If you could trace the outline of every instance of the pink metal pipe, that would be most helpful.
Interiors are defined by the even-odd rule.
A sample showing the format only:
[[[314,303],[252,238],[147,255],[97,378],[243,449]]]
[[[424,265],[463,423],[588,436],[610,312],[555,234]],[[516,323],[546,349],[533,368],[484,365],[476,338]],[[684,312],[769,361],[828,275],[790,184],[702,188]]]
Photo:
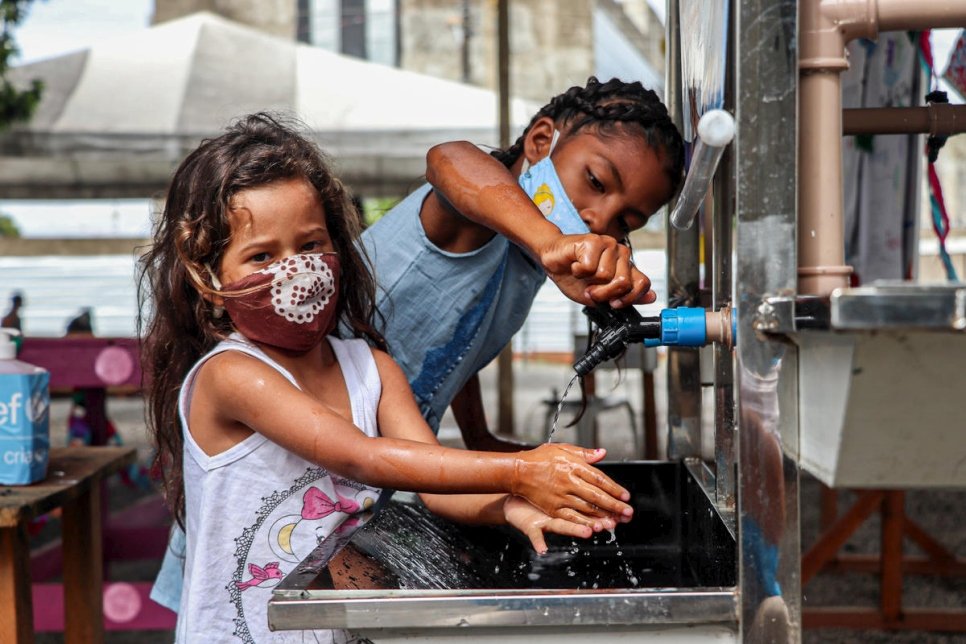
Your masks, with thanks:
[[[848,65],[845,55],[845,37],[838,21],[832,19],[824,12],[821,0],[802,0],[800,8],[801,33],[799,115],[799,203],[798,254],[799,293],[828,296],[835,288],[847,286],[851,268],[845,264],[842,192],[841,144],[842,120],[840,74]],[[843,3],[834,3],[840,10]]]
[[[843,110],[843,135],[872,134],[894,134],[923,133],[932,136],[947,136],[966,132],[966,105],[930,104],[924,107],[888,108],[852,108]]]
[[[879,31],[966,26],[966,2],[957,0],[802,0],[800,6],[800,24],[799,197],[799,293],[826,296],[836,288],[847,286],[851,268],[844,263],[844,223],[842,198],[841,147],[842,119],[840,74],[848,65],[845,52],[846,43],[857,37],[876,38]]]
[[[734,314],[730,306],[724,306],[718,311],[706,310],[706,334],[708,345],[712,342],[718,342],[730,348],[734,347],[733,327],[732,316]]]
[[[877,7],[878,31],[911,30],[921,30],[933,28],[960,28],[966,26],[966,8],[962,0],[879,0],[874,3]]]
[[[899,30],[919,30],[931,28],[958,28],[964,26],[964,8],[962,0],[819,0],[820,11],[832,26],[841,32],[845,39],[843,44],[855,38],[861,37],[875,39],[880,32]]]

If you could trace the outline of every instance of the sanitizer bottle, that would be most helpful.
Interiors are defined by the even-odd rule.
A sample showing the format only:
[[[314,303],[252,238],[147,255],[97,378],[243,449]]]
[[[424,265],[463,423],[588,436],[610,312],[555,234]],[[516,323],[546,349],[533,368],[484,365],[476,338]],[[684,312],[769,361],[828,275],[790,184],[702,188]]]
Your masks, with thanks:
[[[1,328],[0,333],[0,485],[21,485],[33,483],[45,478],[49,456],[49,372],[39,367],[16,360],[16,346],[13,338],[21,333],[15,329]]]

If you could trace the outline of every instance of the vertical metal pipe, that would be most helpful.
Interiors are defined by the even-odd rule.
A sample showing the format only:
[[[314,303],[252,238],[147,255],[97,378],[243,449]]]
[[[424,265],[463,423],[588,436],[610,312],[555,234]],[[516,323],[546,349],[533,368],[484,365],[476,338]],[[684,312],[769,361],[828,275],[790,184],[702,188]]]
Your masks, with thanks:
[[[497,47],[499,130],[500,147],[505,150],[510,144],[510,98],[509,75],[509,0],[497,0]],[[513,435],[514,423],[512,348],[512,339],[510,344],[502,350],[498,357],[498,432],[507,435]]]
[[[667,367],[668,399],[668,430],[667,455],[671,460],[700,455],[701,399],[700,361],[697,349],[682,347],[669,347]],[[675,228],[667,222],[668,237],[667,256],[668,260],[667,283],[669,299],[688,305],[698,305],[699,252],[698,231],[696,225],[684,231]],[[678,0],[668,0],[666,22],[668,53],[665,85],[667,105],[672,118],[677,126],[683,130],[683,119],[681,77],[681,41]],[[673,211],[673,202],[668,204],[668,212]]]
[[[800,641],[801,615],[797,445],[798,419],[797,350],[755,334],[754,321],[766,297],[795,293],[797,281],[796,231],[798,64],[798,2],[794,0],[737,0],[735,39],[736,72],[736,228],[735,301],[738,311],[737,377],[739,422],[738,439],[738,497],[740,613],[741,638],[747,642]]]
[[[736,500],[736,460],[735,439],[736,423],[732,348],[730,344],[715,342],[713,348],[715,410],[715,441],[716,499],[719,507],[734,509]],[[713,207],[711,252],[713,256],[711,280],[713,310],[718,311],[732,303],[732,226],[734,219],[734,145],[730,145],[723,153],[713,185],[714,202]],[[729,11],[727,56],[724,89],[724,110],[734,113],[735,42],[734,19],[736,8],[732,5]]]
[[[461,78],[463,83],[471,83],[470,41],[472,33],[471,24],[470,0],[462,0],[462,9],[461,16],[463,41],[461,47],[461,55],[462,71]]]
[[[827,296],[836,288],[848,286],[851,267],[845,265],[844,222],[842,196],[842,113],[840,70],[803,70],[801,78],[801,105],[799,126],[801,133],[800,164],[801,171],[800,188],[801,224],[799,228],[799,291],[804,294]]]
[[[401,4],[402,0],[394,0],[393,5],[393,20],[394,42],[394,60],[393,65],[399,67],[403,67],[403,56],[402,27],[401,23],[402,17]]]
[[[497,50],[499,121],[499,135],[500,147],[506,149],[510,144],[510,98],[509,65],[510,52],[509,29],[509,0],[497,0]]]

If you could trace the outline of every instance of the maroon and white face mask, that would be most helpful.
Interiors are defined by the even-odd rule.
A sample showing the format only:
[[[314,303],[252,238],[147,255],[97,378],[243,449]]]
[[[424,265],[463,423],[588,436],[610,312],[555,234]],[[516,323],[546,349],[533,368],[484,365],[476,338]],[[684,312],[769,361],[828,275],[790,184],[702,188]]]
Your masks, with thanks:
[[[284,258],[264,268],[221,288],[215,279],[214,285],[224,292],[224,306],[237,330],[251,340],[294,353],[304,353],[317,344],[336,327],[339,289],[340,263],[338,255],[333,253],[299,254]],[[233,297],[232,292],[242,292]]]

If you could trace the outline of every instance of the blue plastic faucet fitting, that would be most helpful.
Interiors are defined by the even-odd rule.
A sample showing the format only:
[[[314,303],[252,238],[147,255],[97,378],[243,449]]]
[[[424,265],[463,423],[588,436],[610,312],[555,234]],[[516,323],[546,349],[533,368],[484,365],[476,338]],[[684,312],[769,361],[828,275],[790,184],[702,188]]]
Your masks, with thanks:
[[[727,346],[732,346],[736,337],[736,317],[728,306],[716,312],[699,307],[680,307],[662,310],[659,317],[642,317],[632,307],[616,310],[603,306],[594,308],[585,307],[583,312],[601,329],[592,348],[575,362],[574,369],[581,376],[586,375],[600,364],[621,354],[630,343],[643,342],[646,347],[667,346],[702,347],[712,342],[722,342]]]
[[[678,307],[662,310],[660,316],[660,323],[661,333],[660,338],[645,339],[645,346],[651,347],[663,345],[668,346],[679,346],[700,347],[707,344],[706,309],[699,307]]]
[[[705,346],[707,337],[706,326],[706,312],[704,308],[680,307],[671,309],[666,309],[661,312],[661,322],[662,340],[666,345],[689,346]]]

